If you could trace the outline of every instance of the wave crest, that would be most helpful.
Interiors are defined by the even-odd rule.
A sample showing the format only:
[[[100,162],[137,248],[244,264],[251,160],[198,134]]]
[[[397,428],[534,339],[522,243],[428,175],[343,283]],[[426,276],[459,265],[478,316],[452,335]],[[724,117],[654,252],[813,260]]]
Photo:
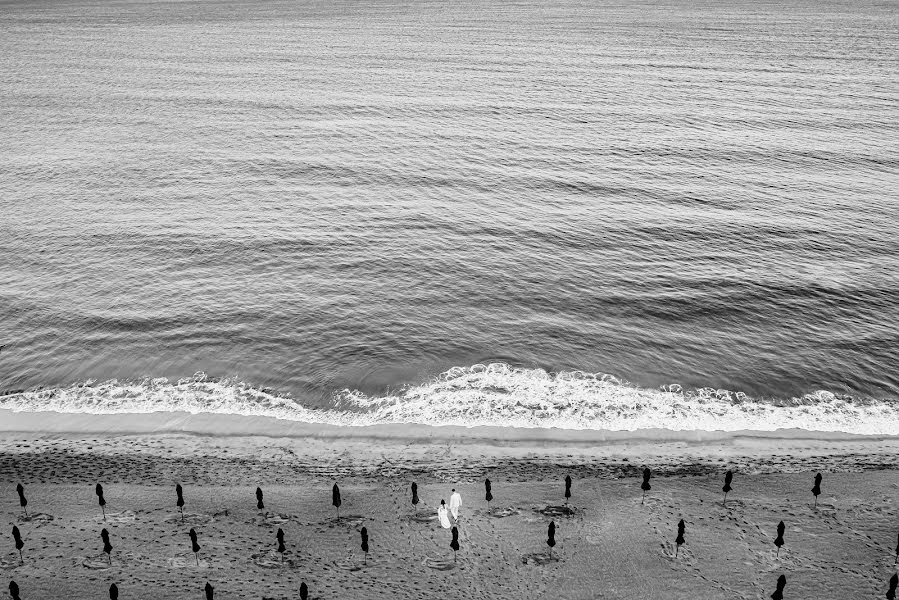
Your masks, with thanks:
[[[675,384],[656,389],[641,388],[609,375],[574,371],[555,373],[494,363],[451,368],[427,383],[406,386],[398,392],[375,397],[348,388],[334,394],[332,409],[310,409],[289,397],[236,380],[209,378],[203,373],[173,382],[166,379],[145,379],[131,382],[109,381],[98,383],[90,381],[63,388],[33,390],[0,396],[0,408],[29,412],[48,411],[97,414],[167,412],[231,414],[268,417],[310,423],[347,426],[406,424],[628,431],[651,428],[678,431],[771,431],[787,429],[872,435],[899,435],[899,403],[883,400],[862,401],[825,391],[787,399],[756,399],[739,392],[709,388],[686,390]]]

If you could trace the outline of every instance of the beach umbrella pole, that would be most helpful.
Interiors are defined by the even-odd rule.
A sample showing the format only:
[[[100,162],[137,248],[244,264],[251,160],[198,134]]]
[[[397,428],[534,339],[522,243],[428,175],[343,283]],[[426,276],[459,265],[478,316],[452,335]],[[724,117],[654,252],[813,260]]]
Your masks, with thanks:
[[[641,500],[641,505],[643,505],[645,500],[645,491],[644,489]]]
[[[195,553],[195,557],[197,566],[199,566],[198,553]]]

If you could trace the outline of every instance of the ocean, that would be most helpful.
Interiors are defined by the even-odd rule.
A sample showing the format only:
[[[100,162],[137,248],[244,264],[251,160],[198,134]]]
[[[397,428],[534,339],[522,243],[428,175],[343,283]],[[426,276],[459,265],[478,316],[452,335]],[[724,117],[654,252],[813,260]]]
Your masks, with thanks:
[[[888,1],[472,1],[6,0],[0,2],[0,395],[0,408],[86,412],[186,411],[260,415],[331,424],[408,423],[625,430],[644,428],[771,431],[782,428],[899,435],[899,38],[899,3]]]

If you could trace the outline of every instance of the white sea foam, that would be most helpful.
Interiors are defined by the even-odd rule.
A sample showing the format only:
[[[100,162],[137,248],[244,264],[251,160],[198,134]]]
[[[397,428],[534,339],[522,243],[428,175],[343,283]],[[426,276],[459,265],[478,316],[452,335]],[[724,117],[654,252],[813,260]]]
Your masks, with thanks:
[[[345,390],[335,395],[332,409],[309,409],[289,397],[260,390],[240,381],[210,379],[201,374],[174,382],[164,379],[149,379],[133,382],[111,381],[100,383],[88,382],[63,388],[37,390],[0,396],[0,408],[31,412],[46,411],[101,414],[171,412],[229,414],[270,417],[301,422],[345,426],[407,424],[629,431],[652,428],[680,431],[771,431],[795,428],[818,432],[836,432],[871,435],[899,435],[899,403],[887,400],[858,400],[823,391],[796,398],[765,401],[725,390],[700,389],[686,391],[675,385],[659,389],[639,388],[610,376],[578,372],[548,373],[542,370],[514,368],[502,363],[453,368],[433,380],[384,396],[369,396],[357,391]]]

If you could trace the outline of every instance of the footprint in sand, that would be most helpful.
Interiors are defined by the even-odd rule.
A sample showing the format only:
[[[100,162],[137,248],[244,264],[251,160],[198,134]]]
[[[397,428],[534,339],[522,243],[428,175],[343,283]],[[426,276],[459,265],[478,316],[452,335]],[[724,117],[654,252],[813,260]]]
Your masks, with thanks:
[[[427,556],[423,561],[423,565],[429,568],[442,571],[447,571],[455,569],[459,564],[458,560],[454,561],[453,559]]]
[[[551,555],[545,552],[541,552],[537,553],[530,553],[522,556],[521,559],[522,564],[546,565],[555,562],[559,562],[560,558],[556,555]]]
[[[293,568],[298,566],[298,562],[294,557],[283,555],[272,549],[251,555],[252,562],[261,567],[269,569],[278,569]]]
[[[44,513],[35,513],[27,516],[23,515],[18,515],[18,522],[23,523],[30,523],[38,527],[48,524],[54,520],[54,516]]]
[[[191,513],[184,513],[182,518],[182,514],[176,514],[168,517],[163,521],[166,523],[182,523],[192,525],[199,525],[206,524],[212,521],[213,517],[207,514]]]

